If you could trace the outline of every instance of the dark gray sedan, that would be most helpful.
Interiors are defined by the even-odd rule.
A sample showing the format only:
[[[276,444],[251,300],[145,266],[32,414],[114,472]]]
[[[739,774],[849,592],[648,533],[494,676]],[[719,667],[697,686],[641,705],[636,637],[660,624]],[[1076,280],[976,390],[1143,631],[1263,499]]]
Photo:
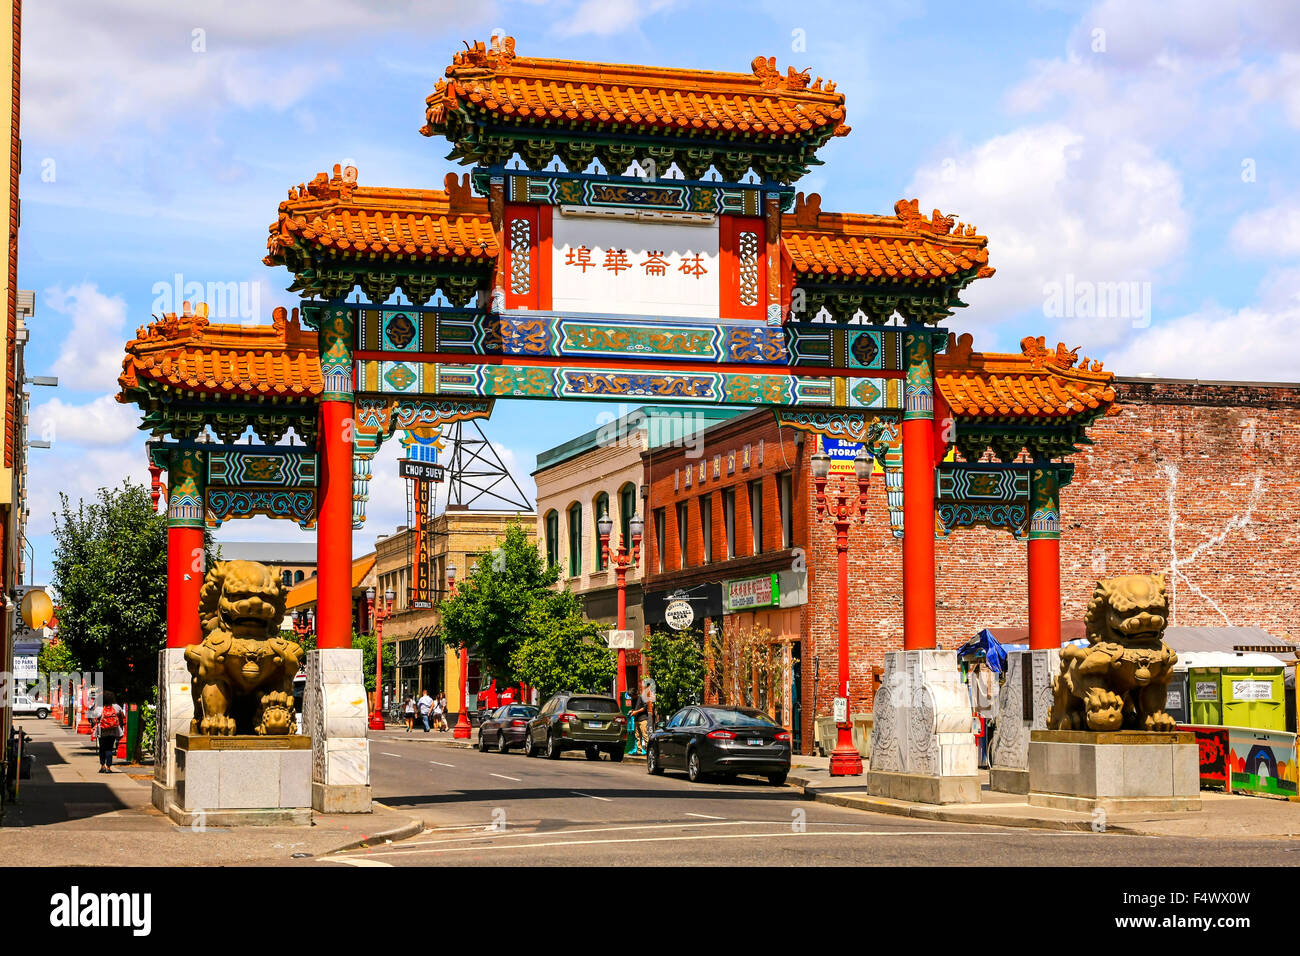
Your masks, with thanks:
[[[500,707],[491,712],[478,726],[478,746],[480,751],[485,752],[494,747],[500,753],[506,753],[510,748],[522,746],[526,735],[528,721],[537,714],[539,708],[529,705],[512,704]]]
[[[755,709],[700,705],[692,705],[679,710],[666,724],[651,734],[647,746],[647,773],[660,774],[666,769],[685,769],[691,781],[698,781],[711,774],[732,778],[739,774],[765,775],[771,784],[779,786],[785,782],[791,764],[791,738],[789,733],[764,712]]]

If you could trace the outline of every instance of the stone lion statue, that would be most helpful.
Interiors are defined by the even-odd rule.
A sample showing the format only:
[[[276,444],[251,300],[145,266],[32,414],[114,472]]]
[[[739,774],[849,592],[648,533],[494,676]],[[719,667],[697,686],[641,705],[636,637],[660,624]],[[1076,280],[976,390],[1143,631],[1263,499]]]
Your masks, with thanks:
[[[285,613],[285,590],[276,572],[261,563],[236,560],[216,563],[206,575],[200,597],[200,617],[204,640],[185,649],[185,657],[191,676],[195,715],[191,723],[190,734],[220,736],[240,734],[285,735],[295,731],[293,681],[304,653],[301,644],[280,637],[280,625]]]
[[[1053,679],[1053,702],[1048,719],[1049,730],[1088,730],[1097,732],[1122,730],[1169,731],[1176,729],[1176,721],[1165,711],[1166,691],[1177,656],[1162,640],[1169,608],[1164,575],[1129,575],[1098,581],[1085,619],[1089,648],[1066,646],[1060,652],[1060,671]]]

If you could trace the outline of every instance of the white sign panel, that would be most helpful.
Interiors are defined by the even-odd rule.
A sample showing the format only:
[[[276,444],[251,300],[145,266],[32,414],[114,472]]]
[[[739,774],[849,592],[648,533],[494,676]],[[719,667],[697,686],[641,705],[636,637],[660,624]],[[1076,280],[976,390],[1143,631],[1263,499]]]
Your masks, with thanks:
[[[1194,699],[1198,701],[1216,701],[1219,699],[1218,694],[1218,685],[1217,681],[1196,681],[1194,684]]]
[[[1237,701],[1248,700],[1273,700],[1273,682],[1264,680],[1250,680],[1232,680],[1232,698]]]
[[[609,648],[618,650],[619,649],[627,650],[635,648],[635,632],[630,629],[621,630],[615,629],[611,629],[607,634],[607,642]]]
[[[694,612],[689,602],[681,599],[667,604],[664,614],[666,623],[675,630],[683,630],[690,627],[694,620]]]
[[[1166,707],[1172,709],[1178,709],[1183,706],[1182,697],[1182,693],[1180,689],[1169,689],[1167,692]]]
[[[34,656],[14,656],[13,661],[15,679],[33,681],[38,678],[38,658]]]
[[[720,277],[719,232],[716,216],[707,224],[689,224],[621,218],[605,219],[563,214],[557,207],[553,220],[552,243],[552,310],[563,313],[607,313],[669,317],[680,316],[705,318],[720,318]]]
[[[848,702],[847,698],[841,697],[834,698],[833,715],[834,719],[837,724],[842,724],[848,722]]]

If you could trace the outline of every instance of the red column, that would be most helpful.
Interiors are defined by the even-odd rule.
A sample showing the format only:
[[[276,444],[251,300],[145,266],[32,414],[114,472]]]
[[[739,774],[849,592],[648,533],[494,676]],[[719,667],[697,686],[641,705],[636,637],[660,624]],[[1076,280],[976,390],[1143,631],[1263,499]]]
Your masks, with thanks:
[[[621,631],[626,629],[626,565],[623,560],[624,556],[620,554],[618,565],[616,569],[617,593],[617,627]],[[621,706],[626,687],[626,650],[620,647],[617,652],[617,674],[616,678],[617,698]]]
[[[1059,491],[1060,477],[1055,467],[1036,467],[1031,474],[1031,517],[1027,549],[1029,617],[1029,645],[1031,650],[1060,648],[1061,644],[1061,606],[1059,540]]]
[[[903,579],[904,649],[933,649],[936,645],[936,604],[934,514],[935,472],[932,420],[917,418],[903,421],[903,481],[904,503]]]
[[[168,529],[167,594],[167,648],[184,647],[203,642],[199,614],[200,594],[204,575],[203,564],[203,528],[171,525]]]
[[[317,530],[318,592],[316,621],[317,647],[321,649],[349,648],[352,644],[352,455],[353,405],[351,401],[330,400],[321,403],[318,442],[320,466]]]

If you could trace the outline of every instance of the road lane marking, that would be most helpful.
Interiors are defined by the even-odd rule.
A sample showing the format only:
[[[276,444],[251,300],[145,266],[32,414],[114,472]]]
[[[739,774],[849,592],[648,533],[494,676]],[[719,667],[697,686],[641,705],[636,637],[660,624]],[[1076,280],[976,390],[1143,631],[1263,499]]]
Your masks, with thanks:
[[[379,752],[383,755],[391,756],[400,758],[402,755],[389,752]]]
[[[821,836],[834,836],[899,837],[897,832],[863,831],[747,833],[716,833],[680,836],[642,837],[619,838],[606,840],[559,840],[541,843],[531,843],[483,845],[481,838],[475,846],[448,846],[418,850],[409,849],[389,851],[383,855],[409,855],[417,853],[437,853],[575,846],[663,842],[679,842],[704,840],[802,838]],[[978,831],[962,831],[940,830],[936,831],[908,831],[905,836],[964,836],[983,835]],[[1006,836],[1004,832],[989,835]]]
[[[450,768],[454,768],[454,765],[434,760],[431,760],[430,763],[441,766]]]
[[[689,812],[684,815],[695,817],[712,820],[721,820],[725,819],[724,817],[714,816],[699,813]]]
[[[357,867],[393,867],[393,864],[364,857],[328,857],[324,859],[328,862],[334,862]]]
[[[612,802],[612,798],[602,797],[577,791],[572,791],[570,792],[576,795],[607,802]]]
[[[495,773],[491,773],[488,775],[516,782],[522,782],[521,778],[500,774]]]

